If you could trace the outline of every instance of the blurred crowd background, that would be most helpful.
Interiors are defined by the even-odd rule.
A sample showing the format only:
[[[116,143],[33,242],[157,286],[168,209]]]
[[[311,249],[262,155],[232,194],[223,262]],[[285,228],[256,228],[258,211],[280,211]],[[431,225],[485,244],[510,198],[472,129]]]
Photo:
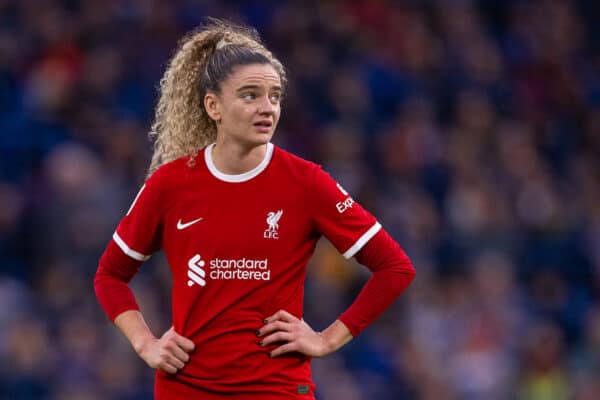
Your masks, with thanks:
[[[316,1],[0,0],[0,399],[142,400],[152,398],[153,373],[138,357],[96,304],[92,282],[97,260],[144,179],[151,149],[147,134],[157,96],[157,85],[179,38],[210,15],[253,25],[289,70],[290,84],[275,142],[283,148],[322,164],[356,199],[369,209],[406,250],[418,271],[416,281],[385,315],[340,352],[312,364],[318,399],[527,400],[600,400],[600,3],[594,0],[394,1],[390,0]],[[344,261],[327,242],[322,242],[310,264],[306,290],[306,321],[322,330],[348,306],[370,274],[364,267]],[[170,326],[170,276],[164,258],[158,253],[131,283],[152,329],[158,336]]]

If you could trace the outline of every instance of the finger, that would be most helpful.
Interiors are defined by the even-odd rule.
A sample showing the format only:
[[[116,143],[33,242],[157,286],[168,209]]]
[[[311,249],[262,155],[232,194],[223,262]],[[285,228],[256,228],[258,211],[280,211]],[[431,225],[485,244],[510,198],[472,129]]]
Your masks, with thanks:
[[[194,342],[187,338],[181,335],[177,334],[175,337],[175,340],[178,346],[184,350],[186,352],[190,352],[194,350],[195,346]]]
[[[177,346],[174,346],[172,350],[173,354],[173,356],[185,363],[187,363],[189,360],[190,356],[181,348]]]
[[[276,332],[266,337],[261,341],[261,345],[264,346],[274,343],[284,341],[289,341],[293,340],[293,336],[291,333],[287,332]]]
[[[284,310],[279,310],[271,316],[266,319],[267,323],[272,321],[281,320],[287,322],[292,322],[296,320],[297,320],[297,318],[288,312]]]
[[[275,331],[289,331],[291,327],[291,324],[286,322],[278,321],[273,322],[269,323],[260,329],[258,331],[258,336],[263,336],[267,334],[271,333]]]
[[[179,370],[176,368],[172,365],[168,363],[163,363],[159,365],[158,369],[168,373],[170,374],[174,374]]]
[[[297,351],[297,346],[296,342],[291,342],[278,347],[270,352],[269,355],[271,357],[275,357],[279,356],[283,354]]]
[[[163,358],[163,363],[165,363],[175,367],[176,369],[180,369],[184,367],[185,366],[184,362],[178,359],[173,355],[169,354],[165,354],[162,358]]]

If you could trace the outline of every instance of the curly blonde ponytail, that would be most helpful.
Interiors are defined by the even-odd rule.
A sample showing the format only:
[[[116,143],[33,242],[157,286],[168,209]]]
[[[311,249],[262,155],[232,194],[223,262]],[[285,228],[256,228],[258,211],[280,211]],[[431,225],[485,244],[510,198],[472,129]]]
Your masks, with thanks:
[[[160,82],[160,95],[149,137],[154,141],[154,151],[148,173],[150,175],[163,164],[167,163],[183,156],[194,155],[198,150],[216,140],[216,126],[205,110],[203,100],[207,91],[219,93],[221,84],[229,75],[235,66],[257,63],[263,64],[270,63],[279,74],[283,85],[286,80],[285,71],[281,63],[263,45],[255,30],[219,20],[210,18],[207,24],[185,36]]]

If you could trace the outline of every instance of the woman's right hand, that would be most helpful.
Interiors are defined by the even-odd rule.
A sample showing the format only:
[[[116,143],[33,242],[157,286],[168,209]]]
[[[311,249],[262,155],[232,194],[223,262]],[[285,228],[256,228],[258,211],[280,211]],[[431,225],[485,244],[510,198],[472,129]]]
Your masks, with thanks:
[[[154,337],[147,339],[139,349],[138,354],[150,367],[161,370],[170,374],[174,374],[183,368],[190,358],[189,353],[194,350],[195,344],[186,337],[179,335],[172,326],[159,340]]]

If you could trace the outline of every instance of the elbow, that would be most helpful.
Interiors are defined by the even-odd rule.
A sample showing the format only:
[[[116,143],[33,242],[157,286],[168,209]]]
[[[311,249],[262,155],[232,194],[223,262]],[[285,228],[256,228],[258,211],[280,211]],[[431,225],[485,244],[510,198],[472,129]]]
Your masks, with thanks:
[[[416,277],[416,270],[411,263],[410,268],[411,266],[409,273],[408,272],[410,284]]]
[[[102,259],[99,264],[93,280],[94,290],[96,296],[100,301],[107,297],[107,293],[109,293],[116,287],[126,286],[128,282],[128,278],[120,274],[118,269],[109,267]]]
[[[406,266],[409,272],[409,275],[412,275],[413,278],[416,277],[416,270],[414,267],[413,263],[412,263],[409,258]]]
[[[94,276],[93,281],[94,291],[97,298],[99,297],[99,293],[101,290],[102,285],[105,278],[99,268],[96,272]]]
[[[409,285],[416,277],[416,270],[413,265],[409,260],[408,262],[402,265],[401,268],[402,274],[405,275]]]
[[[104,297],[107,288],[111,287],[111,282],[114,283],[116,279],[111,275],[100,265],[94,276],[93,282],[94,290],[96,297],[99,301]]]
[[[401,276],[401,281],[400,285],[403,289],[407,287],[413,282],[416,277],[416,270],[413,265],[411,261],[406,257],[402,262],[396,265],[395,271],[397,276]]]

